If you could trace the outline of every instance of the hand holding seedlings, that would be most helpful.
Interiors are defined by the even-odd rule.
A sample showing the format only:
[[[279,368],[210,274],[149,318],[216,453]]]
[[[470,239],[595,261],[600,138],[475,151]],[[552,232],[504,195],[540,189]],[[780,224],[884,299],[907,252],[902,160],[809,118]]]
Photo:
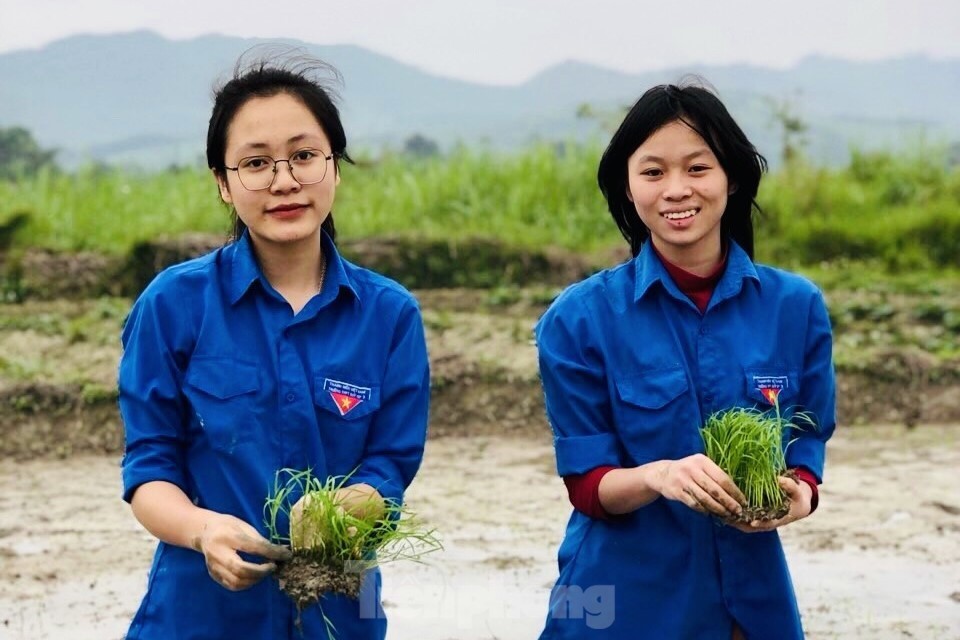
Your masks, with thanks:
[[[290,511],[290,540],[293,549],[309,549],[321,546],[331,538],[332,533],[329,526],[325,527],[331,520],[323,517],[327,509],[332,506],[336,512],[337,519],[342,519],[345,514],[373,523],[384,518],[384,500],[374,488],[366,484],[356,484],[336,490],[330,503],[320,500],[315,503],[313,499],[316,494],[307,493],[297,500]],[[355,526],[348,526],[347,533],[351,536],[356,535],[357,530]],[[305,512],[309,513],[312,511],[318,512],[312,517],[304,517]]]
[[[808,486],[798,488],[786,467],[784,440],[788,430],[803,424],[816,425],[808,414],[800,413],[794,414],[791,420],[781,416],[779,404],[773,394],[774,412],[765,412],[758,409],[735,408],[711,414],[701,432],[706,453],[742,490],[747,499],[743,502],[745,509],[735,517],[730,514],[728,524],[739,524],[738,529],[745,531],[765,531],[809,515],[812,492]]]
[[[735,516],[741,512],[741,506],[746,499],[728,475],[715,463],[703,454],[696,454],[677,460],[666,460],[661,462],[662,466],[656,475],[657,483],[656,489],[665,498],[678,501],[699,512],[725,517]]]
[[[282,546],[273,544],[266,540],[250,525],[231,515],[215,513],[205,521],[201,530],[193,539],[193,548],[204,555],[208,573],[217,583],[231,591],[237,591],[249,588],[273,572],[276,568],[275,562],[256,563],[243,560],[238,552],[243,552],[259,556],[268,560],[277,561],[288,560],[291,556],[290,550]]]
[[[281,590],[291,598],[299,611],[317,602],[326,594],[340,594],[357,600],[365,572],[385,562],[401,559],[418,560],[422,555],[439,549],[440,545],[433,534],[399,504],[382,498],[379,492],[369,485],[361,483],[345,486],[350,477],[315,478],[310,470],[283,469],[276,472],[275,486],[264,505],[265,524],[272,541],[291,544],[292,557],[279,565],[276,575]],[[289,522],[289,536],[285,536],[279,525],[285,515]],[[333,637],[332,626],[327,625],[328,637]]]
[[[335,500],[346,512],[356,517],[372,522],[382,519],[385,514],[383,497],[371,485],[360,483],[338,489],[335,493]]]
[[[785,493],[789,504],[789,510],[784,517],[774,520],[755,520],[749,523],[743,523],[732,521],[726,523],[742,531],[748,533],[770,531],[782,526],[806,517],[811,514],[811,506],[812,490],[808,484],[792,477],[781,476],[778,483]]]

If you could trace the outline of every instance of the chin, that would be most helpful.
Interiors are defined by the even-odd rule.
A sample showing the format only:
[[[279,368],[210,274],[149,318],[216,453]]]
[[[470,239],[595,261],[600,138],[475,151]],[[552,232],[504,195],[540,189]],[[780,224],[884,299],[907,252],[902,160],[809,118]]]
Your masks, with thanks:
[[[278,229],[264,230],[257,234],[262,240],[278,244],[284,244],[295,243],[312,238],[317,237],[320,228],[319,225],[303,226],[299,226],[296,228]]]

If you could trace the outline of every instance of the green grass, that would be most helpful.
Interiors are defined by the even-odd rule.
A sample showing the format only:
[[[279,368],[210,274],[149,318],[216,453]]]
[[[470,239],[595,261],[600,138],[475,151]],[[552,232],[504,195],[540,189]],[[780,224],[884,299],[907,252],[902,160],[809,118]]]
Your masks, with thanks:
[[[137,242],[162,235],[193,231],[226,233],[229,228],[229,213],[220,203],[215,184],[208,173],[195,170],[146,174],[88,170],[73,174],[62,174],[46,171],[31,179],[16,183],[0,182],[1,220],[7,220],[13,212],[24,211],[30,214],[30,221],[16,236],[16,246],[45,248],[69,251],[91,250],[111,254],[123,254]]]
[[[400,157],[390,158],[370,170],[346,171],[337,206],[345,233],[352,235],[373,235],[411,233],[437,238],[480,236],[495,237],[520,246],[558,246],[570,249],[588,251],[615,243],[619,237],[596,185],[595,176],[600,148],[569,147],[566,153],[558,153],[553,146],[537,146],[513,155],[460,149],[447,158],[415,161]]]
[[[765,212],[757,221],[759,256],[761,260],[791,266],[841,262],[871,263],[891,273],[934,267],[957,269],[956,247],[960,246],[960,167],[947,168],[943,154],[931,149],[918,149],[911,153],[897,155],[854,152],[848,167],[833,170],[801,164],[765,177],[758,198]]]
[[[344,237],[357,238],[386,235],[402,235],[449,239],[484,236],[522,247],[556,246],[591,255],[623,244],[596,185],[596,167],[602,149],[597,145],[539,145],[511,154],[461,148],[442,158],[415,159],[394,155],[358,166],[345,165],[334,211],[338,228]],[[888,273],[948,268],[957,273],[956,247],[960,246],[960,168],[948,169],[941,153],[920,148],[913,154],[854,153],[848,167],[830,169],[797,163],[764,178],[758,198],[764,212],[756,221],[758,260],[792,268],[851,263],[874,265]],[[15,234],[15,246],[123,254],[137,241],[190,231],[227,233],[230,213],[220,202],[212,177],[202,169],[146,174],[88,170],[73,174],[46,172],[18,182],[0,182],[0,224],[21,210],[31,214],[30,222]]]
[[[382,235],[410,235],[433,238],[485,236],[503,239],[520,246],[556,246],[586,250],[615,243],[619,235],[607,215],[593,177],[600,150],[576,148],[563,157],[545,145],[512,156],[463,149],[444,159],[415,160],[393,156],[365,166],[345,165],[334,211],[339,233],[352,238]],[[16,236],[17,245],[66,250],[93,250],[122,255],[138,241],[191,231],[227,233],[230,221],[229,210],[221,203],[212,177],[203,170],[183,170],[152,175],[86,171],[74,175],[46,172],[18,183],[0,182],[0,222],[23,210],[31,214],[31,221]]]

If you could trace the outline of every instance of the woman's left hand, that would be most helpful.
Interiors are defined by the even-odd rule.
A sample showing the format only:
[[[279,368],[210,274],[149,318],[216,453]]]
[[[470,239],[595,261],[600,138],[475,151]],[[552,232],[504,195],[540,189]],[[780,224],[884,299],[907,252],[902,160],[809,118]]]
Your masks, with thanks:
[[[368,484],[362,483],[341,488],[337,492],[336,502],[344,509],[353,516],[372,522],[383,519],[385,515],[385,506],[384,501],[378,491]]]
[[[771,531],[777,528],[808,516],[811,511],[812,489],[807,483],[790,477],[779,477],[779,484],[786,494],[789,501],[789,510],[787,514],[778,520],[755,521],[748,523],[741,523],[727,522],[730,526],[747,533],[766,531]]]
[[[355,517],[372,522],[383,518],[385,513],[384,501],[378,492],[372,487],[366,484],[357,484],[337,489],[331,502],[337,513],[336,519],[342,519],[345,513]],[[327,519],[304,519],[303,513],[313,501],[313,497],[309,494],[301,497],[290,509],[290,523],[291,545],[294,549],[306,549],[322,547],[329,534]],[[352,526],[346,530],[351,536],[356,534],[356,528]],[[319,503],[321,513],[326,502]]]

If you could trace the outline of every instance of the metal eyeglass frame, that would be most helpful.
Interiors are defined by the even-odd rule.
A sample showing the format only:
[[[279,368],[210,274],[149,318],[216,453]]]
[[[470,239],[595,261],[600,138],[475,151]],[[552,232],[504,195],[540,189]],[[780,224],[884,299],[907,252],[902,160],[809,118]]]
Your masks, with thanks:
[[[278,159],[265,155],[260,155],[248,156],[241,159],[236,167],[232,167],[224,165],[224,169],[237,172],[238,179],[246,190],[253,191],[260,191],[270,189],[275,181],[278,173],[278,163],[285,162],[288,164],[288,169],[291,176],[300,186],[307,185],[318,184],[325,179],[327,171],[327,162],[336,157],[336,154],[332,152],[326,156],[318,149],[305,147],[294,152],[286,159]],[[272,170],[273,175],[270,181],[266,186],[256,189],[252,189],[246,186],[239,174],[240,164],[251,158],[259,158],[268,159],[273,163]],[[316,151],[324,160],[324,175],[318,180],[307,182],[302,181],[296,177],[291,160],[295,155],[305,150]]]

